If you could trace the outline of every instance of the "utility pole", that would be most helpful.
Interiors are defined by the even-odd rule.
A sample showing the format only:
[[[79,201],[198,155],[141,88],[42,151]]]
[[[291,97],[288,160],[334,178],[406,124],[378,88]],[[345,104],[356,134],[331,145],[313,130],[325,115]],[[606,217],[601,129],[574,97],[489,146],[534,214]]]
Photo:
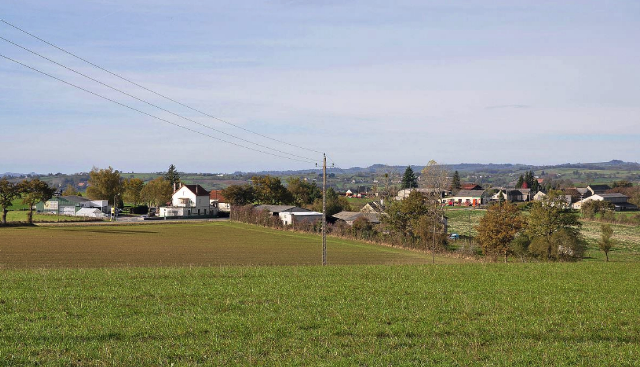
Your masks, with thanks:
[[[326,184],[327,180],[326,175],[326,154],[323,154],[323,201],[322,232],[322,265],[325,266],[327,265],[327,258],[326,237]]]

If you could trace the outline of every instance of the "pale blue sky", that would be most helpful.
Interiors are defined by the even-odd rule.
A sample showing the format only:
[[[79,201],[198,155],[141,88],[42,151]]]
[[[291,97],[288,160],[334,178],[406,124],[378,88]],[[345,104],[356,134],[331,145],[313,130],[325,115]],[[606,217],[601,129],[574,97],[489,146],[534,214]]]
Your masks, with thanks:
[[[432,159],[445,163],[476,162],[545,164],[615,160],[639,161],[640,143],[640,2],[636,1],[288,1],[46,1],[5,0],[0,3],[1,18],[145,86],[245,128],[318,151],[325,151],[341,167],[387,164],[424,164]],[[173,163],[182,171],[222,172],[255,170],[312,168],[309,164],[268,156],[209,139],[107,102],[0,58],[0,171],[73,172],[109,166],[126,171],[159,171]],[[104,82],[204,124],[268,146],[320,160],[319,155],[256,137],[161,99],[91,67],[0,23],[0,35]],[[218,134],[109,90],[0,40],[0,53],[147,112],[213,135]]]

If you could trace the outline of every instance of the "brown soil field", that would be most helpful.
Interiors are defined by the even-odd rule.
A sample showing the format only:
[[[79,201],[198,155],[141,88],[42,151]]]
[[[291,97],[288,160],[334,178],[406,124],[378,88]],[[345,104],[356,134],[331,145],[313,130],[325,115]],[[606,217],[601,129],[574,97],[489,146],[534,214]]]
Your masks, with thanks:
[[[37,226],[0,228],[0,269],[33,268],[89,268],[112,267],[212,266],[307,265],[319,265],[321,261],[321,240],[319,236],[276,230],[231,222],[210,222],[206,223],[103,226]],[[328,238],[328,264],[333,265],[370,264],[419,264],[431,262],[431,255],[347,240]],[[460,262],[461,260],[443,257],[436,258],[436,262]]]

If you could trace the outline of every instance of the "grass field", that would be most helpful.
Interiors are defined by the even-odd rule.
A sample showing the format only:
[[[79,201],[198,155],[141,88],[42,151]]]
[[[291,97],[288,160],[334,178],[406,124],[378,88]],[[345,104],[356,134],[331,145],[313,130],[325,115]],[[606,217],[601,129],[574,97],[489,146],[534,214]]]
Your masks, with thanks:
[[[90,366],[119,365],[189,366],[196,365],[264,365],[389,366],[393,365],[506,366],[636,366],[640,358],[640,290],[640,264],[567,263],[561,264],[497,264],[301,267],[65,269],[0,271],[0,360],[2,365],[67,365]]]
[[[446,210],[446,216],[448,217],[449,233],[456,233],[462,236],[469,236],[474,237],[478,234],[475,228],[479,224],[482,217],[486,214],[486,210],[469,208],[451,209],[450,208]]]
[[[320,236],[275,230],[245,224],[226,222],[211,222],[194,224],[165,224],[98,226],[28,227],[0,228],[0,268],[61,268],[163,266],[297,265],[316,265],[321,263],[321,241]],[[431,262],[431,257],[427,254],[329,237],[328,242],[328,263],[335,265],[362,264],[422,264]],[[445,257],[436,257],[437,262],[458,262],[461,260]]]
[[[77,222],[88,221],[84,217],[72,216],[48,214],[37,214],[34,210],[33,217],[33,221],[37,223],[56,222]],[[27,222],[28,215],[28,211],[9,211],[7,214],[7,223],[18,222]],[[96,220],[93,218],[88,218],[92,221]]]
[[[613,237],[615,244],[609,255],[611,261],[640,261],[640,226],[636,225],[609,224],[614,231]],[[600,260],[604,260],[604,254],[599,249],[597,242],[601,236],[601,222],[582,220],[583,225],[582,232],[589,244],[588,250],[585,255],[590,259]]]

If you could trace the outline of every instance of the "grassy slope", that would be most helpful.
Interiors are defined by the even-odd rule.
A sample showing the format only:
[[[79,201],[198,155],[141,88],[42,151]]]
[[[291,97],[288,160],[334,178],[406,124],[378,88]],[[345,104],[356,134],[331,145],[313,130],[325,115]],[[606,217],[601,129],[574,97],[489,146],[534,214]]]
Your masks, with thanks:
[[[575,264],[477,264],[430,266],[270,267],[248,268],[184,268],[0,271],[0,361],[5,365],[49,364],[54,365],[252,365],[431,365],[502,366],[635,365],[640,358],[640,308],[639,304],[640,264],[579,263]]]
[[[315,265],[321,262],[321,241],[320,236],[275,230],[245,224],[225,222],[212,223],[111,226],[21,227],[0,229],[0,268],[103,267],[144,266],[209,266],[232,265]],[[328,238],[328,263],[336,265],[361,264],[404,264],[427,263],[431,261],[430,255],[354,241]],[[459,262],[455,258],[437,257],[436,262]]]

